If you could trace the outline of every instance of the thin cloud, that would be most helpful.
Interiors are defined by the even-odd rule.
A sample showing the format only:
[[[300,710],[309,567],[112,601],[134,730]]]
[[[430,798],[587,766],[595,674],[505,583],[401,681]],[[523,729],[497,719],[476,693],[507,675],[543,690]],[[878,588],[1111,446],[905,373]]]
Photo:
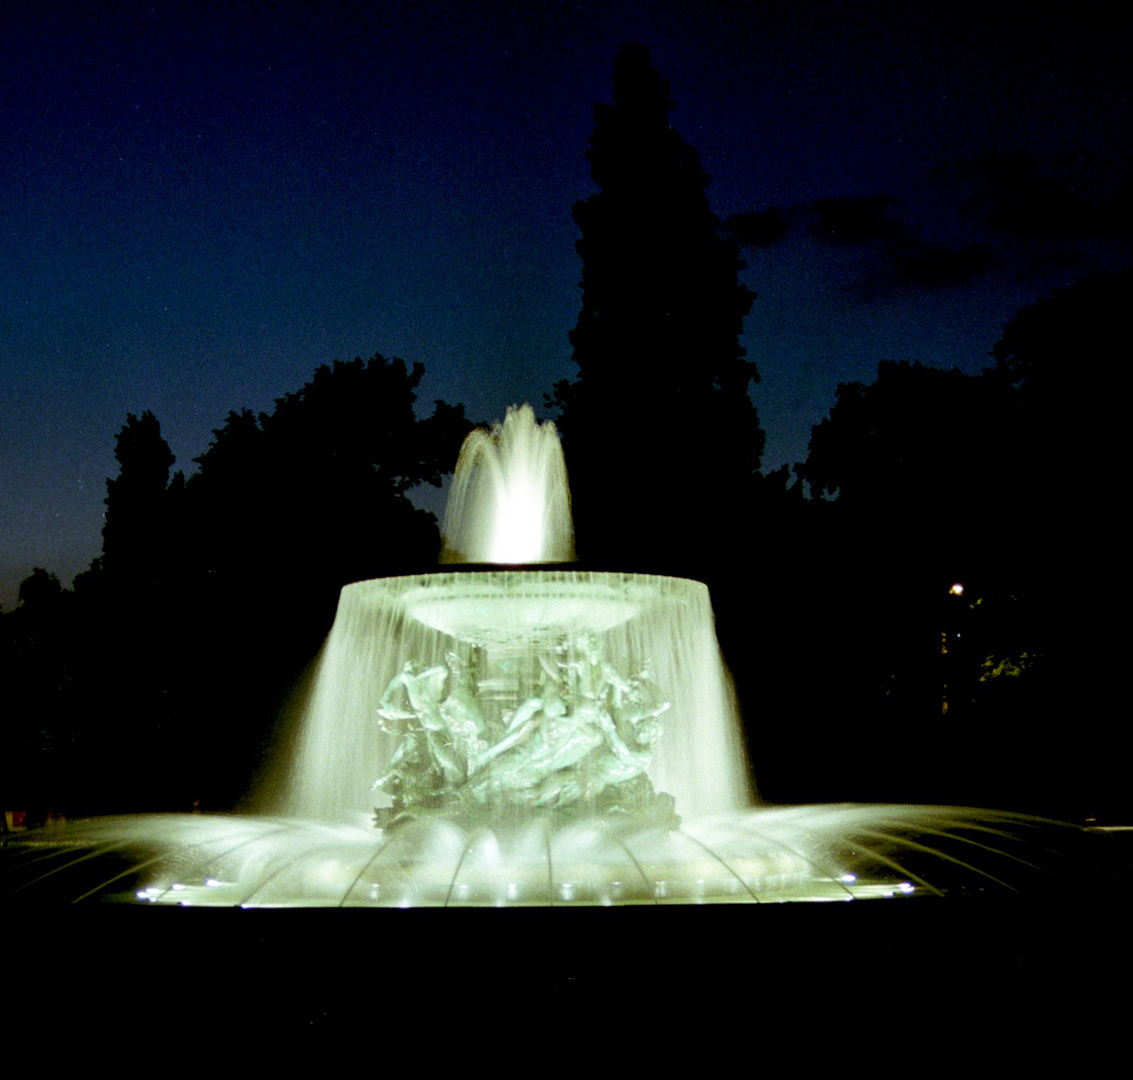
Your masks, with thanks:
[[[763,248],[770,247],[783,241],[788,233],[788,226],[779,208],[773,207],[766,210],[741,213],[730,216],[724,223],[725,229],[743,247]]]
[[[816,238],[830,244],[866,244],[901,238],[906,231],[904,224],[890,217],[896,204],[894,200],[883,194],[862,197],[843,197],[820,199],[812,205],[818,216],[811,230]]]
[[[931,293],[966,287],[998,264],[991,251],[977,244],[968,244],[955,249],[930,244],[911,236],[906,243],[895,248],[877,249],[871,267],[850,284],[849,289],[861,299],[874,299],[887,295],[911,291]]]
[[[998,236],[1068,242],[1097,239],[1130,240],[1131,206],[1133,202],[1133,178],[1126,176],[1116,190],[1099,190],[1090,186],[1091,174],[1077,162],[1069,163],[1053,160],[1044,164],[1022,151],[945,163],[935,170],[935,179],[955,200],[965,220]]]

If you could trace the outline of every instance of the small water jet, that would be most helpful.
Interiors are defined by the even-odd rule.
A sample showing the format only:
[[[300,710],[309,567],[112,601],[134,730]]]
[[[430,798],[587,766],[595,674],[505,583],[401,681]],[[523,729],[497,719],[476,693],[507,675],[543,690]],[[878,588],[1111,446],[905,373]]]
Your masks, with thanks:
[[[530,405],[508,408],[504,421],[487,430],[477,429],[468,435],[459,453],[446,510],[441,561],[447,563],[529,564],[573,561],[575,557],[568,479],[560,443],[554,423],[538,424]]]

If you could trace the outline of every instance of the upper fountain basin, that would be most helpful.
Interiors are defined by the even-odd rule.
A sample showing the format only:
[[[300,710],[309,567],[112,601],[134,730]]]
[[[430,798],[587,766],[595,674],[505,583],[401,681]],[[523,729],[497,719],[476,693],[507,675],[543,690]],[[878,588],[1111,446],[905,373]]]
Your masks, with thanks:
[[[399,607],[406,618],[457,639],[477,645],[529,644],[541,639],[582,632],[603,633],[648,612],[689,605],[707,593],[704,584],[685,579],[630,573],[564,569],[486,568],[476,572],[445,572],[366,581],[345,587],[344,594],[353,593],[366,603]]]

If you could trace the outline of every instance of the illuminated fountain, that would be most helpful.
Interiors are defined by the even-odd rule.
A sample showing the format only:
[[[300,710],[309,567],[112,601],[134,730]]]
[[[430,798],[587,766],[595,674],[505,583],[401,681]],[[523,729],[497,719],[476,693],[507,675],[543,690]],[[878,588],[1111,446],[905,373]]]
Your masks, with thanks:
[[[285,816],[170,816],[111,819],[67,827],[63,836],[30,836],[0,851],[0,899],[27,900],[61,895],[70,900],[221,906],[509,906],[742,903],[1015,891],[1064,865],[1082,869],[1073,854],[1083,832],[1010,813],[939,807],[850,806],[754,809],[737,710],[716,640],[706,587],[689,580],[575,568],[566,472],[557,435],[525,406],[489,432],[475,432],[462,449],[446,519],[444,559],[460,569],[352,584],[343,589],[334,626],[322,650],[286,792]]]
[[[289,810],[304,817],[346,818],[366,806],[375,777],[379,817],[386,824],[439,808],[450,818],[499,819],[519,811],[558,811],[551,823],[615,810],[623,821],[685,817],[735,810],[751,802],[738,715],[717,645],[707,590],[698,582],[627,573],[484,565],[476,569],[363,582],[343,589],[334,627],[324,649],[295,766]],[[574,554],[565,466],[554,426],[537,424],[530,406],[512,410],[492,432],[473,431],[460,454],[444,530],[448,559],[468,554],[479,564],[497,564],[502,554],[517,564],[560,563]]]

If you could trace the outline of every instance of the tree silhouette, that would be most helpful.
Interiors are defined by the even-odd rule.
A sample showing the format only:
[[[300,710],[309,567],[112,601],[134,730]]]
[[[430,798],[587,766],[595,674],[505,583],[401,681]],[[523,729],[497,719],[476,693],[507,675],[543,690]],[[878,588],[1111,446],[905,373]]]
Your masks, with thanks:
[[[816,505],[825,513],[826,552],[803,582],[813,596],[826,595],[824,623],[806,634],[818,655],[834,658],[820,689],[837,688],[827,701],[813,688],[807,692],[807,715],[861,718],[849,727],[831,723],[824,743],[849,730],[852,743],[828,763],[866,784],[851,797],[965,800],[1070,816],[1128,812],[1127,784],[1119,766],[1127,739],[1111,705],[1122,698],[1123,640],[1111,630],[1124,607],[1116,574],[1125,561],[1117,486],[1126,398],[1122,363],[1116,359],[1133,277],[1093,275],[1022,310],[1008,323],[993,351],[998,366],[976,377],[909,364],[882,363],[875,383],[842,385],[829,417],[814,428],[808,459],[799,469],[814,495],[837,495]],[[913,790],[894,790],[888,777],[908,772],[908,762],[922,775]],[[860,584],[849,590],[839,579],[839,564]],[[963,583],[964,593],[948,595],[953,580]]]
[[[877,380],[868,385],[858,382],[839,385],[831,414],[813,429],[808,458],[797,471],[811,486],[812,496],[837,495],[837,514],[852,528],[860,546],[877,552],[886,562],[938,562],[944,575],[964,573],[975,561],[993,559],[997,544],[988,544],[989,534],[1005,539],[1019,512],[1016,483],[1021,466],[1016,448],[1006,436],[1014,404],[1010,388],[1001,379],[887,360],[879,365]]]
[[[145,410],[140,417],[128,413],[126,423],[116,436],[115,457],[120,467],[118,477],[108,479],[101,568],[114,579],[116,588],[128,587],[131,591],[155,588],[169,562],[170,521],[169,473],[175,459],[160,432],[160,425],[153,413]]]
[[[272,413],[232,412],[199,462],[199,472],[190,479],[187,492],[202,568],[234,588],[248,581],[287,580],[291,604],[302,593],[321,590],[333,602],[341,585],[361,578],[423,568],[435,562],[439,545],[435,519],[412,506],[407,494],[420,483],[439,484],[444,473],[451,470],[467,427],[462,408],[437,402],[431,417],[418,421],[415,411],[416,389],[425,371],[419,363],[408,371],[403,361],[376,355],[365,363],[360,359],[320,367],[306,386],[277,400]]]
[[[1123,439],[1128,396],[1126,368],[1120,343],[1127,338],[1126,314],[1133,299],[1133,269],[1118,275],[1094,274],[1021,310],[1005,326],[1003,336],[993,349],[997,375],[1018,389],[1014,437],[1025,448],[1033,486],[1030,497],[1037,509],[1081,516],[1077,531],[1115,506],[1112,499],[1124,454]]]
[[[21,582],[18,592],[18,600],[25,611],[32,610],[41,611],[53,604],[62,593],[62,586],[57,576],[40,567],[36,567],[30,576]]]
[[[176,663],[185,661],[180,639],[169,632],[175,618],[167,602],[169,585],[179,568],[169,552],[174,497],[168,479],[173,457],[151,412],[129,416],[115,439],[119,474],[107,482],[103,556],[76,579],[74,591],[62,589],[58,579],[38,567],[20,586],[20,608],[4,617],[3,656],[6,690],[14,723],[6,733],[15,779],[0,777],[4,789],[40,810],[101,811],[149,805],[158,786],[170,790],[175,758],[168,735],[178,726],[173,723]]]
[[[1080,794],[1093,813],[1129,814],[1130,804],[1125,766],[1128,735],[1112,704],[1124,699],[1125,641],[1120,630],[1125,610],[1123,572],[1127,561],[1125,520],[1119,497],[1127,453],[1128,375],[1122,342],[1127,340],[1127,313],[1133,300],[1133,269],[1117,275],[1094,274],[1021,310],[1008,324],[994,350],[997,375],[1018,389],[1010,436],[1026,455],[1029,468],[1017,479],[1026,496],[1029,572],[1027,595],[1036,613],[1031,637],[1053,675],[1044,703],[1052,755],[1058,758],[1057,783]]]
[[[19,606],[0,616],[0,683],[4,688],[4,708],[0,714],[0,736],[4,749],[0,756],[0,796],[9,808],[20,807],[28,811],[30,822],[42,821],[47,809],[57,807],[77,772],[72,743],[82,714],[75,693],[76,678],[72,598],[55,575],[38,566],[19,586]]]
[[[625,45],[615,60],[613,104],[595,106],[595,124],[587,155],[598,192],[574,205],[574,216],[582,235],[576,246],[583,263],[581,312],[571,336],[578,381],[558,383],[550,403],[558,407],[571,479],[580,556],[630,566],[692,567],[736,538],[741,506],[750,494],[764,440],[748,388],[759,376],[737,340],[754,296],[737,278],[744,265],[733,242],[721,236],[704,191],[708,181],[694,150],[669,126],[670,88],[653,67],[643,45]]]
[[[1025,508],[1025,458],[1011,436],[1017,396],[1009,382],[989,372],[976,376],[914,363],[881,362],[875,382],[840,384],[830,415],[813,429],[808,458],[798,469],[816,500],[825,497],[827,558],[812,567],[814,582],[831,598],[824,605],[828,627],[816,629],[809,639],[834,658],[838,699],[811,705],[818,714],[868,717],[865,739],[857,723],[842,730],[854,742],[837,763],[841,771],[856,752],[851,775],[863,786],[853,797],[1011,802],[1001,755],[1007,742],[996,737],[1004,718],[978,712],[983,660],[994,651],[1019,653],[1018,624],[1035,613],[1020,599],[1029,579],[1031,538]],[[964,592],[948,591],[958,581]],[[1036,685],[1031,672],[1025,690]]]

